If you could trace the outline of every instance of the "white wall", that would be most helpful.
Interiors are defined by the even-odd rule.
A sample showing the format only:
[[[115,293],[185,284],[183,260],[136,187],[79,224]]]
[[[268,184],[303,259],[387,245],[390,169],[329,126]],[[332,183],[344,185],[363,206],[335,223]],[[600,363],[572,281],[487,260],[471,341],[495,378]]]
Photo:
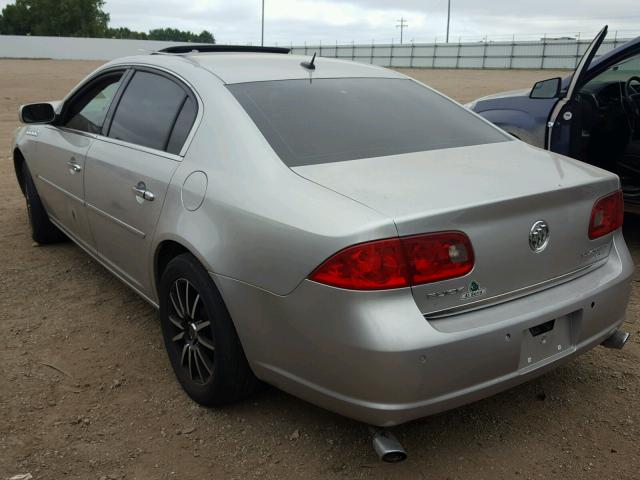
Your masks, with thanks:
[[[454,68],[537,69],[574,69],[583,54],[591,42],[590,40],[559,40],[547,39],[538,41],[495,42],[419,44],[379,44],[317,45],[293,46],[292,53],[311,56],[314,52],[323,57],[339,58],[388,67]],[[603,54],[614,48],[623,44],[629,39],[614,39],[604,40],[598,54]]]
[[[448,44],[410,44],[398,45],[384,44],[294,46],[292,50],[294,54],[310,55],[317,51],[319,56],[347,59],[384,66],[403,67],[448,68],[559,68],[573,69],[589,44],[589,40],[549,40],[543,41],[530,41]],[[185,44],[178,42],[85,38],[13,36],[0,36],[0,58],[36,58],[98,60],[108,60],[125,56],[139,54],[141,50],[158,50],[168,46]],[[626,39],[606,39],[598,54],[602,54],[628,41]]]
[[[51,37],[21,36],[10,36],[0,35],[0,58],[32,58],[92,60],[109,60],[120,57],[139,54],[141,50],[158,50],[169,46],[184,44],[179,42],[172,42],[154,41],[87,38]]]

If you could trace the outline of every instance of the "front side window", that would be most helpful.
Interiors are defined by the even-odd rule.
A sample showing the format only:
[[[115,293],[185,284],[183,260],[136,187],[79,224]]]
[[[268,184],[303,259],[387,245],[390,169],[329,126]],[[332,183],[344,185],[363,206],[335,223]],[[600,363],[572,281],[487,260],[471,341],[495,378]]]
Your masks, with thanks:
[[[623,84],[630,78],[636,76],[640,76],[640,54],[636,54],[610,67],[588,82],[585,86],[588,90],[606,83],[613,84]]]
[[[271,81],[230,85],[227,87],[244,108],[283,162],[291,167],[332,162],[509,141],[509,137],[455,103],[409,79],[365,78],[337,78],[329,79]]]
[[[164,76],[144,71],[137,71],[134,75],[122,96],[113,117],[108,136],[112,138],[163,151],[168,149],[172,131],[185,104],[190,97],[180,85]],[[174,154],[179,149],[174,142],[171,147]]]
[[[105,119],[112,101],[119,87],[124,72],[118,72],[116,73],[108,74],[92,82],[84,92],[82,92],[78,98],[72,100],[65,116],[66,120],[63,126],[73,129],[96,134],[101,133]]]

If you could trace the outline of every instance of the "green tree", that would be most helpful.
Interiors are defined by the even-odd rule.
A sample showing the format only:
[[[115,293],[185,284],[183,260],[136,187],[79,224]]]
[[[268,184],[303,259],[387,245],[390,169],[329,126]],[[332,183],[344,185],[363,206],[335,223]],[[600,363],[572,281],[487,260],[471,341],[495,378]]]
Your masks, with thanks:
[[[199,43],[209,43],[216,44],[215,39],[212,33],[206,30],[205,30],[196,36],[195,41]]]
[[[198,34],[173,28],[152,29],[149,33],[133,31],[126,27],[109,28],[108,24],[110,19],[109,14],[104,11],[105,0],[17,0],[12,4],[6,5],[0,15],[0,34],[9,35],[92,37],[101,37],[122,39],[157,40],[205,43],[216,43],[213,34],[205,30]]]
[[[148,37],[149,40],[171,41],[182,42],[212,43],[216,43],[213,34],[205,30],[198,34],[188,31],[183,31],[172,28],[162,28],[160,29],[154,29],[149,32]]]
[[[107,30],[106,37],[110,38],[119,39],[129,39],[144,40],[148,39],[148,34],[144,32],[133,31],[126,27],[119,27],[117,28],[110,28]]]
[[[60,36],[95,37],[104,36],[107,30],[110,15],[103,10],[105,0],[16,0],[15,4],[7,5],[2,11],[0,18],[0,34],[27,35]]]
[[[16,4],[10,4],[4,7],[0,15],[0,34],[13,35],[21,35],[30,34],[30,24],[28,8],[24,0],[18,0]]]

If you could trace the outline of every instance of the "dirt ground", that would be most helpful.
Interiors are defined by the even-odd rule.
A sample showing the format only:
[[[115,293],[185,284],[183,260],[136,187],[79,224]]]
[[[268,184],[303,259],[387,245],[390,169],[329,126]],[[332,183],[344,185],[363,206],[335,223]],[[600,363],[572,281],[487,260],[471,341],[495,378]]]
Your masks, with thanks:
[[[640,477],[640,364],[639,281],[636,275],[625,328],[635,335],[623,351],[596,349],[537,380],[477,403],[393,429],[409,452],[409,461],[395,466],[379,463],[373,452],[365,426],[317,408],[272,388],[239,405],[216,410],[198,407],[181,391],[165,356],[155,311],[72,243],[38,248],[30,239],[24,202],[15,181],[9,148],[19,103],[60,98],[98,62],[0,60],[0,480],[28,472],[36,479],[76,479],[307,478],[374,478],[439,479],[548,478],[636,479]],[[415,71],[409,73],[463,102],[488,93],[531,85],[533,81],[554,75],[550,71]],[[625,234],[637,264],[640,259],[640,217],[626,216]]]

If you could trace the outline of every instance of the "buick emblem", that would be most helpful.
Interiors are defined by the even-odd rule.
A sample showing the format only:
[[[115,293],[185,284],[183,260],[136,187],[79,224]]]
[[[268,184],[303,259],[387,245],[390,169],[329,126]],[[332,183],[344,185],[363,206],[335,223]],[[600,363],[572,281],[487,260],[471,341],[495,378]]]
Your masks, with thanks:
[[[545,221],[540,220],[534,223],[530,230],[529,237],[529,245],[532,251],[539,253],[545,249],[549,241],[549,227]]]

